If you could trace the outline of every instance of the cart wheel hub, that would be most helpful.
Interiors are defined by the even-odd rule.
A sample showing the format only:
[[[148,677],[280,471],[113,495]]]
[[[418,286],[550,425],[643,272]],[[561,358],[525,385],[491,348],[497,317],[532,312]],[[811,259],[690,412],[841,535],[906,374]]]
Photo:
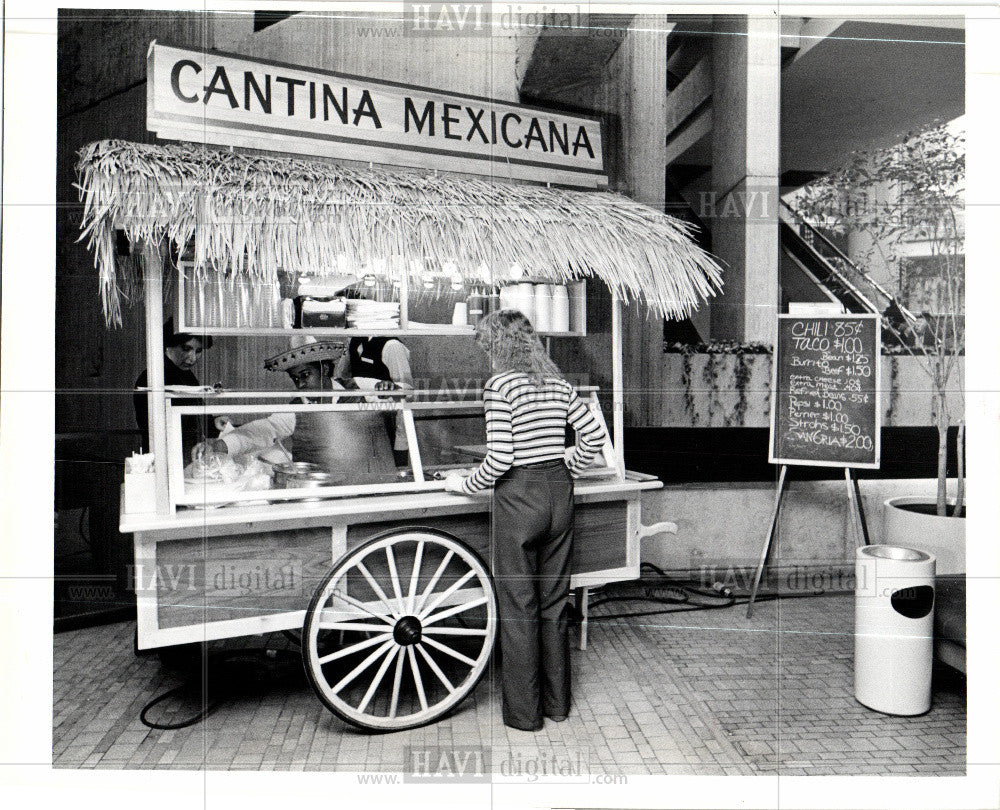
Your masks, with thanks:
[[[420,642],[422,635],[422,627],[418,618],[411,615],[399,619],[394,628],[393,635],[396,642],[401,645],[412,645]]]

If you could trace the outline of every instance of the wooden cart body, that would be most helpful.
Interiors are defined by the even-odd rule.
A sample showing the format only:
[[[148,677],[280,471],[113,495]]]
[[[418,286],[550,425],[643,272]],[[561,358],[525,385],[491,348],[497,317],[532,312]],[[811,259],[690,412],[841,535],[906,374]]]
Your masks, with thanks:
[[[168,515],[122,515],[121,530],[134,534],[138,645],[142,649],[301,628],[315,584],[343,554],[363,540],[396,527],[415,526],[439,529],[455,535],[489,561],[490,497],[462,496],[438,491],[355,497],[315,502],[183,511]],[[663,485],[655,479],[630,473],[625,480],[585,481],[577,485],[572,584],[582,599],[588,588],[639,577],[639,544],[642,531],[640,494]]]

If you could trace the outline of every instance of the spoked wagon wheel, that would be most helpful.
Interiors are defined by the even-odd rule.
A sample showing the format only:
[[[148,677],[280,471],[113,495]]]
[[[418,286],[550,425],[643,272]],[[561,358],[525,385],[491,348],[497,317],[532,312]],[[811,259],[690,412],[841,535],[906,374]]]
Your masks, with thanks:
[[[428,724],[446,713],[472,692],[485,673],[496,637],[498,608],[491,574],[479,555],[455,537],[433,529],[413,528],[392,531],[368,540],[341,557],[318,587],[308,608],[303,629],[302,650],[304,665],[314,690],[326,706],[340,718],[364,729],[388,731],[401,730]]]

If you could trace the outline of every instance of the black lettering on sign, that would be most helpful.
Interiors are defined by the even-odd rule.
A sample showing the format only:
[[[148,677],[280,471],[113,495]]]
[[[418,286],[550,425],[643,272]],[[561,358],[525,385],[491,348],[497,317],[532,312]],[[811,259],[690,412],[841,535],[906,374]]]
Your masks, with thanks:
[[[522,146],[522,141],[519,137],[517,141],[512,141],[508,134],[507,128],[510,120],[516,120],[520,124],[522,120],[521,117],[514,113],[506,113],[501,120],[501,134],[504,141],[507,145],[513,148],[518,148]]]
[[[489,140],[480,122],[485,113],[483,109],[476,111],[466,106],[466,111],[471,119],[470,129],[465,140],[471,140],[475,132],[478,132],[484,144],[488,144]]]
[[[189,67],[194,69],[195,74],[201,73],[202,67],[192,60],[183,59],[176,62],[171,71],[171,87],[177,98],[187,103],[195,103],[199,100],[197,94],[190,96],[185,95],[181,92],[180,85],[180,73],[183,68]]]
[[[295,88],[299,86],[305,86],[306,82],[303,80],[280,76],[276,76],[275,81],[286,85],[287,89],[287,113],[290,117],[294,115],[295,109]]]
[[[418,117],[413,101],[410,97],[404,97],[404,132],[410,132],[411,119],[418,134],[423,134],[423,129],[425,125],[428,127],[428,135],[433,137],[435,128],[434,115],[434,101],[426,101],[422,114]]]
[[[380,129],[382,125],[370,94],[368,90],[364,89],[357,107],[354,111],[354,118],[353,123],[356,127],[363,116],[371,118],[373,124],[376,129]]]
[[[560,137],[558,125],[555,121],[549,121],[549,128],[550,150],[555,152],[557,144],[563,155],[569,155],[568,128],[567,123],[562,123],[562,132]]]
[[[875,315],[803,316],[779,315],[772,393],[770,459],[772,463],[871,468],[879,467],[881,414],[879,404],[880,323]]]
[[[244,76],[244,106],[248,112],[251,108],[251,89],[257,99],[262,111],[267,114],[271,114],[271,76],[266,74],[264,78],[265,82],[263,91],[250,71],[245,71]]]
[[[233,91],[224,67],[220,65],[217,68],[209,84],[205,89],[203,103],[207,105],[211,96],[218,93],[226,96],[232,108],[235,108],[239,106],[237,99]]]
[[[332,89],[329,85],[323,84],[323,121],[329,120],[329,106],[332,105],[342,124],[346,125],[348,122],[348,111],[347,88],[342,86],[341,91],[341,98],[339,102]]]
[[[595,157],[585,126],[580,126],[575,140],[573,146],[573,156],[576,157],[578,152],[581,147],[585,148],[591,160]]]
[[[525,148],[528,149],[533,141],[537,141],[543,152],[548,152],[537,117],[532,117],[527,134],[525,138]]]
[[[462,140],[462,136],[451,131],[451,126],[460,122],[460,118],[452,116],[452,113],[462,109],[461,105],[445,103],[443,105],[442,120],[445,138],[449,139]]]

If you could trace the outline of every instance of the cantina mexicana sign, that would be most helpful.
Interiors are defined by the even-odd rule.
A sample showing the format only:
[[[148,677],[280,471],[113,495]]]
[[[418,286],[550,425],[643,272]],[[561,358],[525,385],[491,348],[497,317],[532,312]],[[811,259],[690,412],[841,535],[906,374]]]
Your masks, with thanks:
[[[472,173],[590,187],[605,187],[600,120],[552,112],[506,102],[226,54],[178,48],[152,42],[147,58],[147,128],[161,138],[241,146],[268,150]]]

